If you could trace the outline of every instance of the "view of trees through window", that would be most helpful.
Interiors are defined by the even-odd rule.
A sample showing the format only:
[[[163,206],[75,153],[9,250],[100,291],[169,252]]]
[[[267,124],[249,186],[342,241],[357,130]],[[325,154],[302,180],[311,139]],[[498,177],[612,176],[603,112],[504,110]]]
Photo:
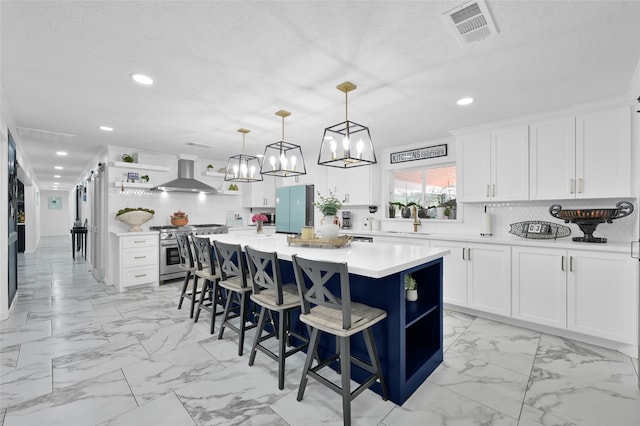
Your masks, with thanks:
[[[449,202],[456,199],[456,166],[451,166],[397,171],[393,172],[393,179],[394,197],[393,201],[399,202],[405,204],[413,202],[425,208],[436,206]]]

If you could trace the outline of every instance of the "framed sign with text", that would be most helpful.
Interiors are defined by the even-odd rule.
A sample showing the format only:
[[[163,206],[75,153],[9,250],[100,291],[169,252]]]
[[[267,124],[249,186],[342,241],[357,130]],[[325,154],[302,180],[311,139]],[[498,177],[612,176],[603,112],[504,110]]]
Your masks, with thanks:
[[[390,154],[390,160],[391,164],[406,162],[410,161],[427,159],[447,156],[447,144],[442,144],[433,146],[404,151],[393,153]]]

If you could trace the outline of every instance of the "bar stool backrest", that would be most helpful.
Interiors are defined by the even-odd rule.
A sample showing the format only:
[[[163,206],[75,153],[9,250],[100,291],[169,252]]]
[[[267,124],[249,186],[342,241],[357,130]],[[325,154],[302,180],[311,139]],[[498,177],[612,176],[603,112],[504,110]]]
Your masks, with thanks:
[[[180,258],[180,262],[184,267],[188,268],[192,268],[195,266],[192,252],[191,247],[189,240],[189,234],[185,233],[180,233],[176,235],[178,246],[178,250]]]
[[[243,253],[240,244],[233,244],[223,243],[216,240],[214,243],[215,253],[220,270],[222,281],[232,277],[240,277],[242,281],[242,288],[247,287],[247,273],[246,258]]]
[[[301,310],[303,314],[309,314],[311,309],[311,304],[316,305],[323,306],[341,311],[342,315],[342,325],[345,330],[351,328],[351,310],[350,287],[347,263],[319,261],[301,258],[296,255],[292,255],[295,278],[301,300]],[[339,280],[340,295],[338,296],[327,287],[327,284]]]
[[[213,253],[213,248],[208,237],[199,237],[194,235],[192,238],[195,255],[196,265],[199,270],[206,270],[211,275],[216,275],[216,270],[215,259]]]
[[[276,252],[268,252],[260,251],[245,245],[245,250],[249,272],[252,284],[253,294],[258,294],[264,289],[272,289],[275,293],[277,305],[282,305],[283,301],[283,297],[282,282],[277,254]]]

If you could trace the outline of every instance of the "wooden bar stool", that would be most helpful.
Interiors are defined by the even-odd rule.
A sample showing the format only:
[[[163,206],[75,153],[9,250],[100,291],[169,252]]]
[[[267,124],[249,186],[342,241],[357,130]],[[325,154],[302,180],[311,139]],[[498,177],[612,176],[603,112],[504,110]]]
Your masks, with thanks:
[[[220,270],[221,278],[219,282],[219,286],[227,290],[227,296],[223,318],[223,322],[219,331],[218,338],[222,340],[225,327],[227,327],[239,334],[239,342],[238,355],[242,355],[245,335],[246,331],[250,329],[255,328],[258,324],[247,325],[248,309],[248,296],[252,290],[247,281],[248,272],[246,264],[246,258],[239,244],[229,244],[218,241],[214,241],[215,254],[217,259]],[[235,318],[239,318],[240,322],[238,328],[229,321]],[[232,311],[236,311],[234,315],[231,315]]]
[[[195,273],[196,269],[189,239],[189,234],[185,233],[180,233],[176,235],[178,245],[177,245],[180,258],[180,263],[179,267],[185,271],[185,277],[183,286],[181,291],[180,300],[177,308],[180,309],[185,298],[191,299],[190,318],[194,317],[195,301],[199,292],[197,285],[198,277]],[[191,290],[188,290],[189,280],[192,280],[192,286]]]
[[[290,329],[290,314],[292,310],[299,309],[301,304],[297,288],[294,283],[283,284],[278,259],[276,252],[263,252],[245,245],[245,250],[252,286],[252,293],[250,297],[253,302],[261,307],[258,323],[249,361],[249,365],[253,366],[258,349],[278,363],[278,387],[282,390],[284,386],[285,362],[286,358],[306,348],[309,342],[308,338],[300,335]],[[278,325],[268,334],[262,337],[262,332],[266,324],[267,315],[273,318],[272,313],[277,313]],[[277,354],[260,343],[274,337],[278,339],[278,350]],[[287,351],[286,347],[290,342],[290,335],[297,339],[302,343]]]
[[[198,321],[201,310],[204,309],[211,312],[210,334],[214,333],[216,315],[223,314],[225,303],[225,298],[218,283],[221,278],[221,275],[217,266],[211,243],[208,237],[202,237],[192,236],[196,265],[195,275],[205,280],[202,287],[198,304],[195,313],[194,322]],[[222,308],[218,311],[218,305]]]
[[[351,425],[351,401],[375,382],[380,381],[384,401],[388,398],[387,388],[383,377],[371,327],[386,318],[387,313],[383,310],[358,303],[352,303],[350,297],[350,287],[347,263],[328,262],[305,259],[292,255],[295,276],[301,302],[301,311],[300,320],[311,327],[312,332],[297,397],[298,402],[303,399],[308,375],[314,378],[342,396],[343,402],[343,425]],[[337,337],[337,353],[311,367],[317,351],[320,335],[324,332]],[[366,362],[350,355],[350,337],[362,331],[370,362]],[[350,389],[351,363],[371,373],[371,377],[352,392]],[[342,387],[338,386],[317,372],[337,360],[339,362]],[[326,286],[330,283],[339,283],[340,294],[334,293]]]

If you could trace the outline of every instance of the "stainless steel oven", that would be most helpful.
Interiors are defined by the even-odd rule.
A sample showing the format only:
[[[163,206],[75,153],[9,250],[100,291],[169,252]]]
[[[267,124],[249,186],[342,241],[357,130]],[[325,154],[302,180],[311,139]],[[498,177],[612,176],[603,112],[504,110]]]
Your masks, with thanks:
[[[204,235],[229,232],[227,226],[215,224],[208,224],[204,225],[191,225],[183,227],[169,226],[158,226],[150,227],[151,230],[158,230],[160,242],[159,247],[159,276],[160,284],[168,280],[179,279],[183,279],[185,275],[185,271],[179,267],[180,263],[180,255],[179,257],[176,235],[180,233],[191,233],[195,235]]]

